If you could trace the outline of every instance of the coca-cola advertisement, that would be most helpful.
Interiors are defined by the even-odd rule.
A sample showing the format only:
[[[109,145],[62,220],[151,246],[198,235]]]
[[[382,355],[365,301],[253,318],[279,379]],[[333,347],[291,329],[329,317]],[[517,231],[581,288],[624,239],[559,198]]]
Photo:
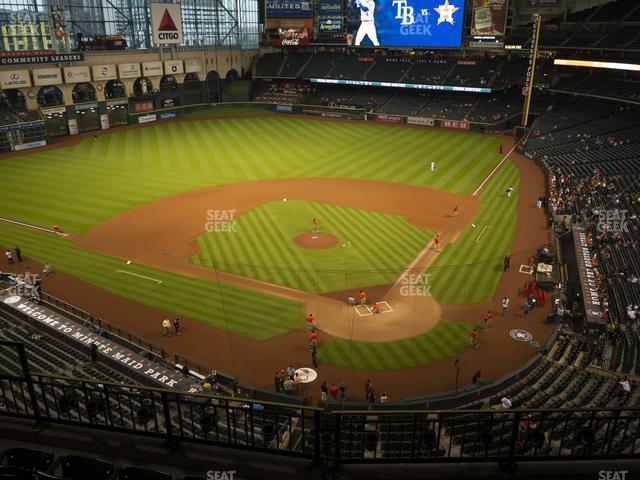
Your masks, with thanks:
[[[296,46],[307,45],[310,40],[310,33],[308,28],[304,27],[282,27],[275,29],[270,29],[268,32],[273,46]]]

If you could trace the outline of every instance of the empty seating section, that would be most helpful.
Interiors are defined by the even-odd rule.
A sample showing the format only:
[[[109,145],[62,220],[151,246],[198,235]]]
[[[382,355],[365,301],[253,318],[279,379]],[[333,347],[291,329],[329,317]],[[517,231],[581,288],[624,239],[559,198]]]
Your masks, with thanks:
[[[378,110],[383,113],[404,115],[409,116],[417,116],[427,102],[431,100],[431,95],[424,93],[402,92],[398,92],[385,104]]]
[[[335,53],[319,53],[314,55],[308,64],[304,68],[300,75],[303,78],[325,78],[328,74],[342,58],[342,55]]]
[[[495,76],[498,62],[493,59],[477,59],[475,60],[459,60],[450,75],[447,81],[453,85],[468,86],[483,86],[490,85]]]
[[[371,69],[366,74],[365,79],[370,81],[393,82],[400,82],[403,78],[406,72],[410,69],[411,65],[410,59],[401,57],[384,57],[377,60]]]
[[[285,54],[273,53],[266,53],[257,60],[255,68],[255,77],[274,77],[279,76],[280,70],[285,59]]]
[[[281,77],[289,77],[293,78],[298,77],[302,69],[305,65],[311,58],[313,54],[307,53],[288,53],[284,62],[281,73]]]
[[[363,57],[353,54],[342,55],[342,59],[327,76],[330,78],[339,79],[354,79],[358,80],[363,78],[364,74],[373,66],[373,62],[367,57]]]
[[[417,59],[405,77],[405,82],[410,83],[444,84],[449,71],[451,70],[453,66],[449,61],[442,59]]]

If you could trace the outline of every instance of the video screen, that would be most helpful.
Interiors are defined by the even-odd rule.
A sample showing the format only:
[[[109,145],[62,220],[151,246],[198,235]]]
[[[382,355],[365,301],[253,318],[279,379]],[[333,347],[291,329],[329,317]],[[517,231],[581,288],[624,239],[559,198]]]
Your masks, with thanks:
[[[350,45],[361,46],[451,48],[459,48],[462,43],[462,36],[465,4],[464,0],[351,0],[348,7],[348,41]]]

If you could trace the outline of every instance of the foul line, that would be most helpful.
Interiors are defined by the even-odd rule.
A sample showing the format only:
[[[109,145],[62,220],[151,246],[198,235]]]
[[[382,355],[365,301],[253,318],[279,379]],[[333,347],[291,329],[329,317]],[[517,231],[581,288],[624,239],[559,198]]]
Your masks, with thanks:
[[[480,243],[480,239],[481,237],[484,233],[486,229],[490,227],[491,226],[484,226],[484,227],[478,236],[475,241],[475,243]]]
[[[508,158],[522,141],[517,141],[514,145],[512,149],[508,152],[498,164],[483,181],[477,188],[473,193],[472,196],[476,196],[479,192],[484,186],[492,177],[495,173]]]
[[[156,282],[158,285],[163,283],[162,282],[162,281],[149,277],[130,272],[122,270],[117,270],[114,272],[119,273],[124,273],[130,275],[136,276],[142,278],[152,281]]]
[[[0,221],[21,226],[54,234],[62,236],[67,236],[67,234],[51,229],[46,228],[13,220],[2,217],[0,217]]]

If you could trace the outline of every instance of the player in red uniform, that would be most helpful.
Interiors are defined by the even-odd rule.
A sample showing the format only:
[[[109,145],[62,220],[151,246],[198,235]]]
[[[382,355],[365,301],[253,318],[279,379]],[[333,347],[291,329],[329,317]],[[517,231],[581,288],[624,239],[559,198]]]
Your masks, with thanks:
[[[434,247],[435,251],[439,252],[440,236],[439,234],[436,234],[433,241],[434,241]]]

